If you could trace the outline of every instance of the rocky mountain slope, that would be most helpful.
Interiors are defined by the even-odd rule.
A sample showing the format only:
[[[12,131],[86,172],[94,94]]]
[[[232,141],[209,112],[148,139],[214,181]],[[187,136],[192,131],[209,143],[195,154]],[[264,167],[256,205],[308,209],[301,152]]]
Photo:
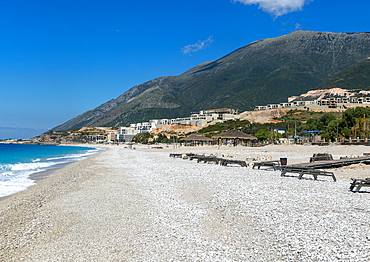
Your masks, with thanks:
[[[54,131],[70,129],[85,126],[119,126],[155,118],[169,118],[187,116],[193,111],[218,107],[234,107],[240,111],[251,110],[257,105],[262,104],[285,102],[288,96],[299,95],[316,87],[337,74],[367,59],[370,55],[370,33],[334,33],[298,31],[281,37],[261,40],[249,44],[217,60],[201,64],[178,76],[167,76],[155,79],[140,85],[135,86],[120,96],[53,129]]]

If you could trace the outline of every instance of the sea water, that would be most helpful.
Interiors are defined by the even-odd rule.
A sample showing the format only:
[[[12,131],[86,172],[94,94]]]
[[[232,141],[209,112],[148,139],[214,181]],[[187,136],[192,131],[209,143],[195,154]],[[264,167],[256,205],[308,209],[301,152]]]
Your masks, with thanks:
[[[7,196],[26,189],[36,182],[30,178],[30,175],[39,172],[43,171],[86,158],[88,155],[93,154],[99,151],[99,149],[89,147],[61,146],[35,145],[9,144],[0,144],[0,197]]]

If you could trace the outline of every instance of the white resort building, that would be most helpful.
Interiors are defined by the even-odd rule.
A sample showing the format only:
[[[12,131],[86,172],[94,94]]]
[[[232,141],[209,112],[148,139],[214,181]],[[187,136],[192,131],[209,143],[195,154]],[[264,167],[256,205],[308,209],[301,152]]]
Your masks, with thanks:
[[[256,106],[254,110],[257,111],[274,109],[289,108],[296,108],[329,109],[345,110],[349,107],[352,107],[364,105],[370,105],[370,92],[368,91],[349,90],[338,88],[334,88],[330,89],[318,90],[313,90],[299,96],[295,96],[289,97],[287,103],[273,104],[269,104],[266,106]]]
[[[151,132],[155,129],[164,125],[195,125],[201,127],[215,120],[221,122],[229,120],[233,120],[240,119],[240,116],[237,111],[232,108],[219,108],[215,109],[203,110],[198,113],[194,113],[188,117],[172,119],[154,119],[147,122],[132,124],[128,127],[120,127],[118,131],[107,131],[107,142],[111,142],[115,141],[122,142],[131,142],[134,136],[140,133]]]
[[[172,119],[171,122],[172,125],[194,125],[202,127],[203,126],[215,120],[223,121],[240,119],[240,115],[237,112],[237,111],[232,108],[217,108],[219,109],[215,109],[203,110],[198,113],[194,113],[189,117]]]

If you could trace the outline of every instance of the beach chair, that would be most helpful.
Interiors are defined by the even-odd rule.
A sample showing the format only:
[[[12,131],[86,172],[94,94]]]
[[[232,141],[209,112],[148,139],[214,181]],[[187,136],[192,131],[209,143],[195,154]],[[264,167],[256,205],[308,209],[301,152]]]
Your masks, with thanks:
[[[277,170],[281,170],[281,164],[280,160],[269,160],[271,161],[266,161],[254,162],[252,166],[252,170],[253,169],[256,167],[258,167],[259,170],[260,168],[261,167],[272,167],[275,172],[276,168]]]
[[[218,164],[220,159],[216,157],[210,156],[200,156],[202,157],[198,157],[197,160],[198,163],[203,162],[205,163],[210,162],[215,162],[213,163]]]
[[[227,166],[229,164],[234,164],[242,166],[240,167],[245,167],[247,166],[246,161],[239,160],[225,159],[220,159],[220,161],[219,161],[221,166]]]
[[[322,161],[333,160],[333,158],[331,154],[325,153],[319,153],[315,154],[312,154],[314,155],[310,158],[310,162]]]
[[[362,188],[360,187],[370,187],[370,178],[361,179],[357,179],[351,178],[352,180],[349,190],[353,192],[360,192],[358,191]]]
[[[334,182],[338,181],[337,180],[333,172],[326,171],[312,168],[308,167],[294,166],[286,166],[282,168],[281,176],[285,176],[286,173],[298,173],[299,175],[298,179],[302,179],[303,175],[312,175],[314,178],[314,180],[317,180],[317,177],[320,176],[329,176],[333,178]]]

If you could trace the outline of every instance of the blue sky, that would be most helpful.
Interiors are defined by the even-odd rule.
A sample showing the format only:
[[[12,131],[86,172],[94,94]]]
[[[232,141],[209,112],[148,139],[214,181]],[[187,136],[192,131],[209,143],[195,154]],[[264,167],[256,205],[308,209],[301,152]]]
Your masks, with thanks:
[[[39,0],[27,1],[0,1],[0,139],[33,137],[107,101],[120,95],[132,87],[157,77],[168,75],[178,75],[203,62],[217,59],[255,40],[280,36],[298,30],[341,32],[363,32],[370,31],[370,1],[364,0],[312,0],[232,0],[122,1],[110,0],[106,1],[88,0]]]

